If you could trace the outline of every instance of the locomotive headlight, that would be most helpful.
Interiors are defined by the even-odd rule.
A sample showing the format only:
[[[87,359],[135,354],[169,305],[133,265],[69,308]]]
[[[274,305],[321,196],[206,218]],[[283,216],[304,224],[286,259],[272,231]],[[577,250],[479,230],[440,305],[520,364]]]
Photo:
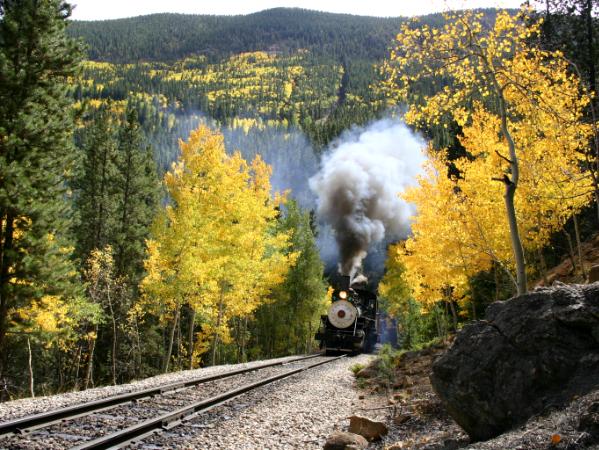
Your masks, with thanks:
[[[348,295],[347,291],[340,291],[339,294],[339,298],[344,299],[346,299]]]

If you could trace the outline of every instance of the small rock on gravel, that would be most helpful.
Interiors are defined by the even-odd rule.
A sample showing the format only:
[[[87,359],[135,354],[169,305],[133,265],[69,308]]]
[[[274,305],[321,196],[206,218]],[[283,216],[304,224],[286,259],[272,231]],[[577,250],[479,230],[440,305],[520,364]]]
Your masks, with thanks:
[[[335,431],[328,439],[324,446],[324,450],[354,450],[363,449],[367,447],[368,443],[366,439],[362,436],[354,433],[349,432]]]
[[[373,378],[377,376],[378,370],[378,364],[373,364],[365,367],[358,371],[356,375],[357,378]]]
[[[354,415],[350,417],[350,422],[349,431],[360,435],[370,441],[379,440],[388,433],[388,428],[385,423],[372,420],[368,418]]]

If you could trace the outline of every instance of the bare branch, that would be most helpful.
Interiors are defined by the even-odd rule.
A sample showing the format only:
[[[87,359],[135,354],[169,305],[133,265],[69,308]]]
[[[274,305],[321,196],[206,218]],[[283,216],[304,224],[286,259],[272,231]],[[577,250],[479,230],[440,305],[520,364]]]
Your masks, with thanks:
[[[504,160],[509,164],[513,164],[513,161],[512,161],[508,158],[503,155],[497,150],[495,150],[495,152],[500,158]]]

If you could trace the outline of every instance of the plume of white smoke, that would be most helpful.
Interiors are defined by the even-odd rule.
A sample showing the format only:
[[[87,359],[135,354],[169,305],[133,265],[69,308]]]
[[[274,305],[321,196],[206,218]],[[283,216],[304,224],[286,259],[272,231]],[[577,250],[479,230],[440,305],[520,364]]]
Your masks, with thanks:
[[[424,141],[409,130],[406,125],[397,120],[383,119],[361,129],[357,129],[342,136],[323,157],[320,170],[310,181],[310,186],[317,196],[317,213],[320,219],[330,224],[334,231],[340,254],[340,273],[354,277],[359,271],[370,246],[386,238],[405,238],[410,231],[410,219],[415,209],[399,197],[399,193],[416,182],[416,176],[421,173],[425,157],[423,151]]]

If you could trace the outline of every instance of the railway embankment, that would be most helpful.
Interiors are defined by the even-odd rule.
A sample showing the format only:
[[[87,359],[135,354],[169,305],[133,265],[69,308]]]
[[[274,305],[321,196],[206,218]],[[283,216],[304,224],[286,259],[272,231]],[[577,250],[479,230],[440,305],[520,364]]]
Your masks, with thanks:
[[[385,355],[357,373],[357,381],[364,389],[362,409],[369,409],[371,418],[387,423],[390,431],[381,440],[370,444],[368,448],[437,450],[464,449],[480,450],[599,449],[599,283],[588,285],[567,285],[559,283],[549,288],[540,288],[526,295],[491,305],[484,319],[465,326],[452,341],[416,352],[399,354],[393,362]]]

